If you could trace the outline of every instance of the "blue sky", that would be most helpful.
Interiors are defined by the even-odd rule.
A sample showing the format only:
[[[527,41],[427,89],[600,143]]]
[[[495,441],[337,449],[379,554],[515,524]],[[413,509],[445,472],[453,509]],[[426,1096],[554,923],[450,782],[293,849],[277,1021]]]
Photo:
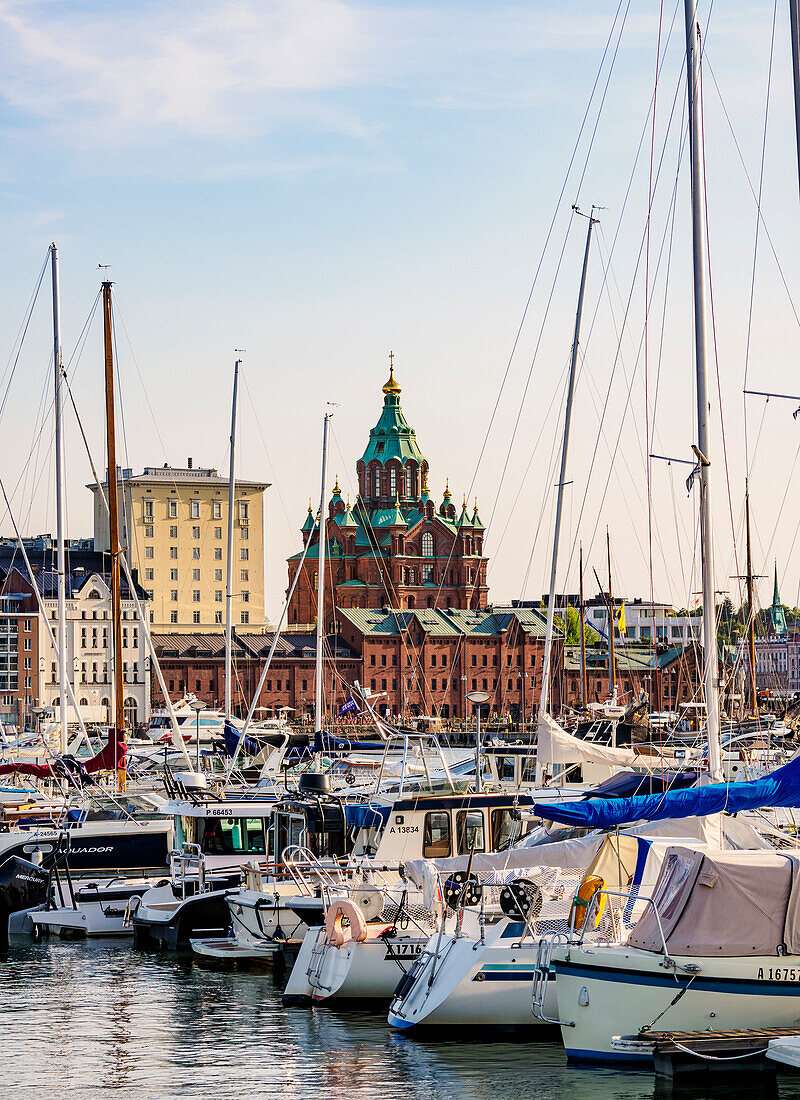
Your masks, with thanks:
[[[9,355],[49,241],[56,239],[62,256],[65,348],[72,350],[98,291],[98,263],[108,264],[132,347],[118,331],[128,464],[225,464],[233,348],[246,348],[239,473],[269,480],[267,584],[269,611],[276,616],[309,494],[317,493],[321,417],[328,401],[337,402],[330,469],[352,493],[355,465],[378,413],[390,347],[394,351],[405,411],[432,466],[432,492],[477,493],[484,521],[495,515],[487,543],[493,596],[539,595],[546,586],[554,478],[547,467],[559,429],[560,382],[569,351],[585,222],[570,218],[570,202],[605,206],[588,288],[584,370],[576,403],[566,543],[581,539],[600,573],[604,524],[611,525],[619,590],[649,592],[642,357],[643,267],[634,275],[647,206],[651,100],[660,4],[631,1],[581,188],[577,184],[591,128],[584,133],[482,460],[481,447],[609,32],[622,26],[616,3],[353,3],[329,0],[109,4],[0,0],[0,108],[3,259],[0,292],[4,355]],[[755,223],[754,203],[714,87],[716,77],[751,179],[758,185],[773,4],[717,5],[706,36],[705,104],[712,269],[728,468],[715,430],[715,506],[719,587],[737,570],[730,515],[739,541],[744,461],[742,397]],[[750,343],[749,385],[795,393],[798,323],[785,288],[799,297],[798,202],[786,12],[777,17],[762,209],[781,267],[781,277],[762,231]],[[693,435],[688,197],[684,162],[680,171],[663,340],[664,260],[657,280],[648,343],[650,397],[661,353],[655,449],[686,457]],[[53,528],[51,459],[45,430],[24,473],[48,376],[49,299],[42,294],[2,415],[4,475],[28,531]],[[752,471],[759,572],[777,555],[786,599],[798,603],[794,463],[800,428],[785,405],[751,406],[751,447],[765,414]],[[695,502],[685,494],[682,468],[653,468],[655,595],[684,604],[692,600]],[[651,277],[669,218],[686,92],[681,81],[682,5],[664,4],[655,150],[667,143],[651,221]],[[100,328],[95,324],[77,369],[74,389],[96,453],[102,448]],[[89,470],[73,425],[68,431],[70,535],[90,532]],[[511,453],[508,448],[552,287],[552,299]],[[592,463],[599,417],[616,360],[602,436]],[[602,276],[633,176],[605,285]],[[564,587],[575,588],[575,566],[566,553]],[[632,175],[641,132],[648,135]]]

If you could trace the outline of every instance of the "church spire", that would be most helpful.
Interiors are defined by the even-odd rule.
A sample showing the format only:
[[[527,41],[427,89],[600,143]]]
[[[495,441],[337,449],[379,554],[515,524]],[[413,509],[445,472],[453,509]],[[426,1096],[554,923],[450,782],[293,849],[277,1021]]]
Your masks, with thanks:
[[[774,572],[774,585],[772,605],[770,611],[770,617],[774,634],[784,635],[787,631],[784,613],[779,594],[777,572],[777,561],[775,561]]]

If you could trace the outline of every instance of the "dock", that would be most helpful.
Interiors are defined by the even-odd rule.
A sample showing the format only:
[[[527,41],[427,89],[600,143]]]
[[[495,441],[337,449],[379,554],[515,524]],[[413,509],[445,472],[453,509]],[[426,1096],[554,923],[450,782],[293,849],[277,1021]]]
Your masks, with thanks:
[[[642,1032],[634,1036],[617,1036],[612,1039],[612,1046],[617,1052],[633,1054],[652,1053],[656,1075],[672,1078],[701,1070],[712,1072],[725,1072],[762,1071],[775,1068],[775,1060],[767,1062],[767,1054],[771,1040],[790,1037],[800,1040],[800,1026],[690,1031],[664,1031]]]

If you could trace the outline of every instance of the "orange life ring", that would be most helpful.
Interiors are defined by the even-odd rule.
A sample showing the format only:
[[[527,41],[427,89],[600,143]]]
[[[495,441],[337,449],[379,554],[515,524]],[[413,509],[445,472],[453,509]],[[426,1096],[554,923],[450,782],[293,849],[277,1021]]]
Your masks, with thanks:
[[[329,906],[325,918],[326,938],[327,944],[340,949],[349,939],[355,942],[364,942],[367,938],[367,928],[364,916],[360,908],[347,898],[335,898]],[[343,917],[349,921],[349,929],[343,929],[342,924]]]
[[[568,922],[571,931],[578,931],[583,928],[592,900],[598,892],[604,889],[605,883],[602,877],[595,875],[588,875],[582,881],[573,900]],[[594,923],[595,928],[599,927],[600,920],[607,901],[607,896],[603,895],[600,899],[596,909]]]

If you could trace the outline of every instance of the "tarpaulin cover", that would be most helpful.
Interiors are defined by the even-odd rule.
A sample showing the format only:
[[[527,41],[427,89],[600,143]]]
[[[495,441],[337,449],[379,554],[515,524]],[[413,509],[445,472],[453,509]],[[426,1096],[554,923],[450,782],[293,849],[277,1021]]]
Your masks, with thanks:
[[[800,944],[800,929],[797,925],[798,861],[795,855],[770,852],[700,852],[672,846],[666,853],[653,894],[653,905],[644,912],[628,939],[628,945],[645,950],[687,956],[724,956],[775,955],[785,950],[794,955]]]
[[[745,810],[766,807],[800,807],[800,759],[795,759],[768,775],[752,781],[728,783],[715,783],[696,788],[673,790],[660,794],[610,799],[591,799],[584,801],[536,804],[533,811],[543,818],[568,825],[590,828],[606,828],[638,821],[653,821],[726,812],[732,814]]]
[[[386,806],[373,807],[363,803],[345,804],[345,818],[347,826],[359,828],[380,828],[387,821],[390,814],[390,807]]]

